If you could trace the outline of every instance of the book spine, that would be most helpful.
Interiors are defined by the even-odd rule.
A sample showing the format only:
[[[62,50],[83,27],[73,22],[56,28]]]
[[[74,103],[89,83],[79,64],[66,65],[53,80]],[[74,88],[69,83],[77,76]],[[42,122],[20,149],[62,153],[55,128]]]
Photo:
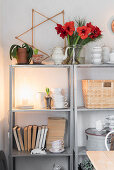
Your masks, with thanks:
[[[44,149],[45,145],[46,139],[48,128],[46,126],[43,139],[42,145],[42,149]]]
[[[19,141],[20,142],[21,150],[24,151],[24,146],[22,137],[21,130],[20,128],[17,129]]]
[[[13,128],[14,137],[15,139],[18,151],[21,151],[21,149],[18,137],[17,132],[17,128]]]
[[[39,148],[40,150],[42,146],[43,137],[44,133],[44,126],[42,126],[41,135],[39,145],[38,149]]]
[[[41,134],[41,127],[39,127],[38,130],[37,135],[36,144],[35,148],[38,148],[39,147],[39,143]]]

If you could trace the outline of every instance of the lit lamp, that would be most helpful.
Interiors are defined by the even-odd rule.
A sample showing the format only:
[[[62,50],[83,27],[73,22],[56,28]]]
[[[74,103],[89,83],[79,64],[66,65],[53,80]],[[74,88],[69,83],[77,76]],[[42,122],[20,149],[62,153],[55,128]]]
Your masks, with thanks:
[[[20,105],[17,105],[17,108],[24,109],[33,109],[33,94],[31,88],[30,88],[26,86],[27,87],[23,87],[19,90],[19,94],[20,102],[19,101]]]

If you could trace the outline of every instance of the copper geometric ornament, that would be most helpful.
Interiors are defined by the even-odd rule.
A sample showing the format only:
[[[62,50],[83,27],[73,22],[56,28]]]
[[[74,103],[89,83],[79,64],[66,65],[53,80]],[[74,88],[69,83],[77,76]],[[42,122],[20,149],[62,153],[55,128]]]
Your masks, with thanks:
[[[111,24],[111,28],[113,33],[114,33],[114,19]]]
[[[63,20],[63,26],[64,24],[64,10],[56,14],[51,17],[48,17],[43,14],[42,14],[39,12],[33,9],[32,10],[32,27],[19,35],[15,37],[17,39],[22,42],[27,44],[33,48],[38,48],[34,46],[33,42],[34,44],[34,35],[33,37],[34,34],[33,33],[34,29],[41,25],[42,24],[48,21],[50,21],[56,24],[59,24],[52,19],[55,18],[57,16],[62,14]],[[29,44],[21,39],[20,37],[29,32],[32,31],[32,43],[30,44]],[[34,26],[34,17],[35,13],[39,15],[45,17],[43,18],[47,18],[45,20]],[[39,49],[38,49],[41,53],[45,54],[47,57],[42,60],[42,61],[50,57],[47,53]],[[66,40],[64,40],[64,48],[66,45]]]

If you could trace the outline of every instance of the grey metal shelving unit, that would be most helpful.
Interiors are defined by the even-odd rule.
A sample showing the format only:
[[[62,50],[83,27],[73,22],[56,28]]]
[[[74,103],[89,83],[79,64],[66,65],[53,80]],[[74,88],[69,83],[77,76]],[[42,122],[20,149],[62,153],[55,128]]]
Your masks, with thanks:
[[[68,170],[73,170],[73,158],[74,140],[74,134],[73,130],[74,128],[74,120],[73,101],[73,66],[71,65],[10,65],[9,69],[10,77],[10,94],[9,111],[10,115],[9,126],[9,169],[12,170],[16,170],[16,159],[24,157],[37,157],[35,158],[44,157],[67,157],[68,159]],[[35,112],[36,114],[39,112],[50,112],[56,114],[56,112],[66,112],[64,113],[68,114],[68,122],[69,120],[68,127],[67,126],[69,134],[68,137],[69,137],[68,142],[68,146],[63,153],[54,154],[49,152],[48,151],[46,155],[32,155],[28,152],[20,152],[14,149],[13,142],[13,133],[12,129],[15,125],[15,116],[17,112]],[[30,109],[26,110],[22,109],[16,109],[15,106],[15,69],[18,68],[30,68],[28,69],[35,68],[63,68],[67,69],[68,75],[68,90],[70,102],[69,105],[70,105],[68,109],[49,109],[51,110],[44,109],[40,110],[34,109]],[[20,116],[21,118],[21,113]]]
[[[104,71],[104,69],[108,69],[108,68],[112,69],[113,68],[114,70],[114,64],[103,64],[99,65],[91,64],[83,64],[79,65],[74,65],[73,71],[74,77],[74,114],[75,118],[74,122],[75,126],[75,143],[74,147],[75,155],[75,170],[78,170],[78,164],[79,156],[87,156],[86,153],[86,147],[84,146],[79,147],[78,144],[78,113],[79,115],[81,111],[82,112],[86,114],[86,112],[90,112],[93,111],[91,112],[100,111],[114,111],[114,108],[108,108],[104,109],[106,108],[96,109],[88,109],[83,106],[78,106],[77,103],[78,98],[77,94],[78,88],[78,80],[79,76],[78,73],[78,69],[84,69],[88,68],[92,69],[96,68],[101,70]]]

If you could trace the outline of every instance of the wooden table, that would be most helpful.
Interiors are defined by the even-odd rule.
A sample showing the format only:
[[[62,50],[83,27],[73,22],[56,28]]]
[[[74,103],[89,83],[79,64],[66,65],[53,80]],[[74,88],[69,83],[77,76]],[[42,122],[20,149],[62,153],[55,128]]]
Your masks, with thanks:
[[[114,170],[114,151],[87,151],[87,154],[93,165],[96,170]]]

